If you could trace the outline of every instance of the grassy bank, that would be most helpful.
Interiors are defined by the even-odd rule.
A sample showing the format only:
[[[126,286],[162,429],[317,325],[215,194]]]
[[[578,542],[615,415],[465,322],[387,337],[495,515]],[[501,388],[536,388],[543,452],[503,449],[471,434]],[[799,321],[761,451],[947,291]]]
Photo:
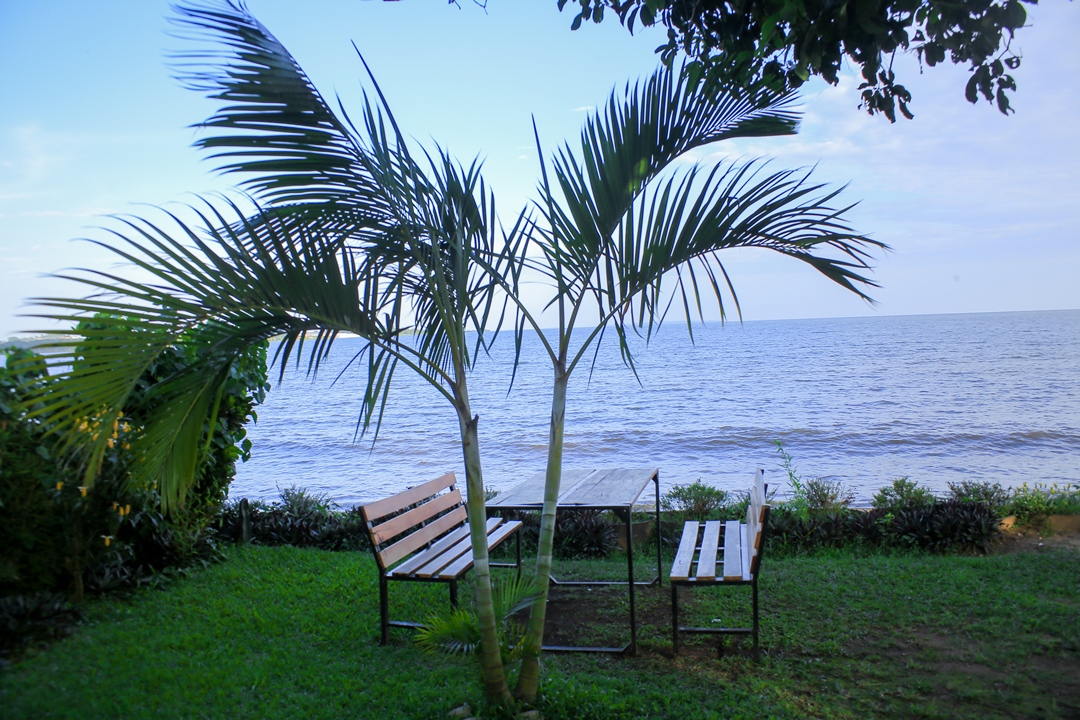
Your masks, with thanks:
[[[767,558],[761,584],[765,659],[756,665],[737,647],[718,657],[715,639],[702,639],[673,659],[668,631],[668,587],[640,591],[639,657],[548,656],[543,710],[547,718],[728,717],[1076,717],[1080,712],[1080,565],[1076,551],[1058,550],[979,557],[839,553],[806,557]],[[377,582],[372,559],[365,553],[251,547],[232,550],[229,560],[162,590],[146,591],[129,600],[100,599],[88,607],[89,622],[68,639],[13,666],[0,676],[0,704],[5,718],[82,717],[437,718],[465,700],[479,706],[479,688],[471,659],[421,654],[400,630],[389,648],[377,647]],[[625,639],[625,596],[621,591],[558,589],[553,598],[553,620],[563,632],[584,632],[584,639]],[[691,622],[745,621],[747,593],[705,590],[695,593],[687,605]],[[445,588],[408,583],[394,588],[394,615],[419,617],[428,606],[445,603]],[[560,563],[563,575],[619,572],[624,564],[617,560]],[[589,608],[587,629],[579,626],[583,608]]]

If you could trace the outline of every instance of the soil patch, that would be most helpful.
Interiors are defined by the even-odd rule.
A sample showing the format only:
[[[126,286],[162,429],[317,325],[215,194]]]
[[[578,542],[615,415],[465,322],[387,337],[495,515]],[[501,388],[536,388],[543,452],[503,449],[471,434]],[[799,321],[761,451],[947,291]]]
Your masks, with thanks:
[[[994,552],[1003,553],[1034,552],[1062,549],[1066,549],[1080,552],[1080,532],[1046,532],[1040,529],[1018,528],[1014,528],[1004,532],[994,548]]]

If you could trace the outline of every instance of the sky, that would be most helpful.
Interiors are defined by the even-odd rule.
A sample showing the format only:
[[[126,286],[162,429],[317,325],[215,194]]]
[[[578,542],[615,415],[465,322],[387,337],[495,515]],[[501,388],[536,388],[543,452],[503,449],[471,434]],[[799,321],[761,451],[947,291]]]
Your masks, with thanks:
[[[1080,111],[1079,4],[1050,0],[1029,10],[1029,22],[1013,43],[1023,56],[1013,100],[1016,114],[1006,117],[985,103],[973,107],[963,97],[965,70],[948,65],[920,71],[913,58],[900,59],[897,74],[914,95],[915,120],[892,123],[858,110],[858,76],[850,68],[836,88],[813,80],[802,93],[803,128],[798,136],[723,142],[693,157],[702,163],[761,157],[777,168],[812,167],[814,180],[844,187],[853,227],[892,247],[874,258],[875,304],[866,303],[800,264],[762,251],[733,251],[722,257],[738,292],[744,320],[1064,309],[1080,308],[1080,137],[1075,130]],[[112,269],[111,254],[79,238],[107,240],[116,214],[155,216],[157,206],[176,208],[202,194],[228,192],[234,185],[190,146],[200,135],[192,126],[212,114],[216,105],[173,79],[168,55],[197,46],[170,33],[168,3],[155,0],[113,0],[109,2],[0,0],[0,328],[0,339],[50,326],[36,317],[29,297],[83,295],[82,287],[49,276],[70,267]],[[290,50],[325,96],[357,109],[364,72],[351,42],[365,55],[404,131],[429,148],[436,142],[464,162],[480,157],[504,218],[512,218],[533,196],[540,167],[531,129],[534,117],[547,155],[563,142],[576,142],[589,110],[605,101],[613,88],[651,73],[658,61],[652,50],[663,40],[656,31],[631,35],[613,20],[570,32],[571,12],[560,13],[554,0],[488,0],[486,11],[465,0],[457,7],[434,1],[316,0],[303,4],[281,0],[249,0],[249,8]]]

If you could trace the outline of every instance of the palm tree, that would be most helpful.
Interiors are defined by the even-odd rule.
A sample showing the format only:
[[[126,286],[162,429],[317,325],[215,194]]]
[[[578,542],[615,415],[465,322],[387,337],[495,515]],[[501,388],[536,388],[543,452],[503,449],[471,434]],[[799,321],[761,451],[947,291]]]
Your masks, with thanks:
[[[470,403],[466,374],[499,323],[500,286],[491,276],[515,277],[522,221],[505,232],[497,226],[493,199],[474,164],[463,168],[441,151],[426,155],[426,167],[415,161],[389,112],[365,100],[360,128],[337,117],[283,47],[239,4],[178,7],[185,28],[211,32],[237,51],[229,63],[209,67],[188,56],[185,78],[223,100],[237,102],[205,123],[225,133],[199,142],[227,159],[224,170],[252,173],[245,186],[265,206],[247,210],[232,202],[222,212],[214,202],[194,209],[194,224],[171,213],[168,226],[137,218],[127,220],[108,247],[140,272],[133,275],[89,271],[68,277],[97,291],[85,299],[43,298],[48,317],[68,325],[98,312],[106,315],[75,347],[52,357],[59,380],[39,407],[65,439],[69,453],[81,459],[91,483],[103,456],[108,433],[79,431],[85,417],[106,428],[118,417],[136,381],[153,359],[194,327],[219,350],[213,362],[191,367],[154,390],[159,411],[149,416],[136,449],[145,459],[140,474],[159,483],[165,508],[182,504],[199,462],[203,420],[212,413],[232,360],[253,344],[282,335],[276,360],[282,373],[293,355],[299,365],[307,341],[307,371],[316,373],[341,332],[360,336],[367,379],[359,429],[378,428],[394,372],[401,363],[437,388],[456,411],[465,463],[482,661],[487,694],[498,701],[511,699],[500,653],[487,553],[483,483],[475,416]]]
[[[533,328],[553,366],[553,387],[545,490],[536,571],[541,597],[531,608],[526,642],[533,652],[525,655],[515,695],[526,702],[535,699],[539,682],[538,650],[542,645],[557,503],[561,477],[568,380],[610,328],[615,332],[624,361],[634,368],[627,331],[652,336],[675,301],[682,307],[691,336],[693,313],[703,314],[703,299],[716,303],[722,320],[725,316],[724,289],[739,309],[734,289],[717,253],[726,248],[765,248],[806,262],[831,280],[866,299],[859,287],[875,285],[860,273],[867,268],[868,250],[883,244],[853,233],[842,218],[847,209],[829,206],[838,193],[808,182],[809,172],[769,171],[760,163],[724,164],[711,168],[672,166],[691,150],[729,138],[794,133],[797,126],[790,95],[722,89],[684,82],[679,75],[661,69],[645,82],[611,96],[606,109],[593,115],[583,130],[579,157],[566,145],[553,157],[553,183],[544,165],[538,208],[542,218],[533,235],[543,257],[526,265],[545,276],[553,290],[559,330],[551,342],[541,330],[539,319],[519,302],[517,333]],[[519,298],[518,287],[506,284],[509,296]]]

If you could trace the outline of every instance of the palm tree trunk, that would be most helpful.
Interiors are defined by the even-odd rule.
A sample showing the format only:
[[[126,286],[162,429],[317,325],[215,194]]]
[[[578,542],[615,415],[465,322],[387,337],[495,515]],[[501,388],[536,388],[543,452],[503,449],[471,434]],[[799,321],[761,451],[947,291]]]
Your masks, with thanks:
[[[550,576],[552,567],[553,548],[557,503],[560,488],[563,453],[563,439],[568,376],[562,367],[557,367],[553,391],[544,500],[540,526],[536,572],[536,580],[540,589],[539,597],[531,607],[525,644],[529,651],[525,655],[515,692],[516,698],[528,702],[535,702],[540,680],[539,655],[542,647]]]
[[[477,432],[478,416],[471,417],[467,391],[463,381],[455,389],[463,453],[466,471],[467,505],[474,562],[475,596],[481,639],[481,662],[485,692],[490,700],[501,703],[506,703],[512,700],[502,660],[493,600],[488,552],[486,512]]]

